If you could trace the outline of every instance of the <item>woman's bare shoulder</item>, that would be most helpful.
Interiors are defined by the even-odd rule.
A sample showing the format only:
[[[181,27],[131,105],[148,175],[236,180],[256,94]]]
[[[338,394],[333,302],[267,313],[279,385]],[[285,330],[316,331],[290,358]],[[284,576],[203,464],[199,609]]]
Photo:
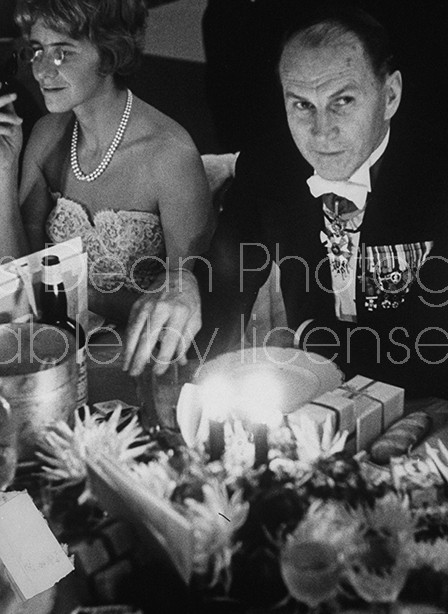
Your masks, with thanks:
[[[31,134],[28,146],[34,150],[42,150],[46,149],[50,146],[53,147],[57,142],[61,140],[66,132],[68,126],[71,121],[72,115],[71,113],[48,113],[38,120],[34,126]]]
[[[181,157],[188,153],[193,154],[198,154],[197,150],[193,140],[185,128],[184,128],[176,121],[140,99],[136,99],[137,130],[140,135],[145,135],[145,147],[152,149],[156,149],[160,157],[170,156]]]

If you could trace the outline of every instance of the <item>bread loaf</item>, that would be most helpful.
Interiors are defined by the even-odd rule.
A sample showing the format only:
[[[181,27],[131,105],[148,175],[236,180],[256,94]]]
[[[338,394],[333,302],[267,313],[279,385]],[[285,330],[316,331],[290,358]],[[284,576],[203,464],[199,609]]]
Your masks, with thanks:
[[[396,422],[382,435],[372,444],[370,451],[370,456],[373,462],[382,465],[388,463],[392,457],[400,456],[405,454],[413,447],[418,444],[429,431],[431,424],[431,419],[429,415],[424,412],[414,412]]]

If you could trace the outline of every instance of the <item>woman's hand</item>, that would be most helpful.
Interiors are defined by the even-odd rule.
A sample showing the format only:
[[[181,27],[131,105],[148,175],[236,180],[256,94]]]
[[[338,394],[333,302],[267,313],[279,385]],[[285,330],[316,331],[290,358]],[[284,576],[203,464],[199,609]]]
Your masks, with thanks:
[[[154,362],[154,372],[159,375],[165,372],[173,360],[183,364],[187,363],[186,354],[194,338],[201,326],[201,311],[199,290],[195,276],[188,269],[166,270],[151,287],[151,294],[146,294],[137,300],[132,308],[127,326],[124,353],[124,369],[132,376],[139,375],[151,358]],[[161,344],[158,352],[155,356],[154,351],[158,342]]]
[[[28,252],[28,247],[19,211],[18,200],[19,155],[22,147],[22,119],[17,116],[14,109],[13,102],[18,97],[14,93],[2,95],[0,87],[0,263],[5,259],[16,258]]]
[[[14,93],[2,95],[0,90],[0,171],[11,172],[18,164],[19,155],[22,147],[22,128],[21,130],[22,119],[17,116],[13,104],[17,97]]]

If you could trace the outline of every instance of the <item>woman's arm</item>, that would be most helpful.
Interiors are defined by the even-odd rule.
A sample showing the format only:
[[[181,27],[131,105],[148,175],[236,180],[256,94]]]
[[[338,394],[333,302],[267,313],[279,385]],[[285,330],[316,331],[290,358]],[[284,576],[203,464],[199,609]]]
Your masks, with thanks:
[[[192,272],[196,257],[207,250],[215,225],[215,217],[212,206],[210,193],[202,162],[193,144],[184,140],[175,143],[175,147],[168,147],[164,154],[159,157],[157,179],[158,201],[167,254],[166,270],[154,282],[151,293],[140,297],[134,304],[131,311],[127,329],[124,359],[124,369],[137,376],[151,358],[155,361],[155,373],[162,374],[172,361],[186,362],[186,354],[201,326],[200,296],[196,280]],[[155,358],[153,351],[160,340],[160,348]]]
[[[54,149],[59,141],[58,132],[55,128],[52,115],[47,115],[38,121],[33,130],[25,151],[20,189],[20,197],[21,213],[26,235],[32,252],[44,249],[48,239],[45,229],[46,220],[54,205],[43,171],[42,165],[50,155],[54,158]]]
[[[193,144],[176,142],[175,147],[168,149],[164,155],[160,156],[158,163],[158,200],[167,256],[167,269],[186,268],[190,270],[194,267],[195,257],[201,255],[208,249],[215,226],[216,218],[211,202],[211,195],[203,164],[200,157]]]
[[[18,180],[19,156],[22,145],[22,133],[21,126],[22,120],[16,114],[12,103],[16,100],[16,94],[8,94],[0,97],[0,263],[14,259],[28,252],[28,248],[18,206]]]

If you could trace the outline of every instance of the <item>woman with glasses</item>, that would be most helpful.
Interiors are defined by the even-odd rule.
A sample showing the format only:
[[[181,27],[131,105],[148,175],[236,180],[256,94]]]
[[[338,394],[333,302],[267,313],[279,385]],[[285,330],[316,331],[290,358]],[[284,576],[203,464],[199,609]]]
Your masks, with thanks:
[[[18,0],[16,20],[26,41],[24,55],[29,61],[49,113],[36,124],[25,152],[20,193],[22,217],[31,252],[40,249],[50,242],[59,242],[80,235],[89,256],[89,305],[92,310],[119,321],[126,321],[131,309],[129,365],[132,372],[134,352],[148,359],[148,345],[143,343],[144,332],[151,329],[151,350],[162,328],[166,329],[160,352],[165,359],[186,351],[185,339],[190,339],[199,327],[200,319],[194,279],[191,274],[194,258],[206,249],[214,225],[207,182],[199,155],[189,135],[174,121],[136,97],[126,87],[126,77],[134,72],[139,58],[147,11],[144,0]],[[190,287],[194,297],[187,301]]]

